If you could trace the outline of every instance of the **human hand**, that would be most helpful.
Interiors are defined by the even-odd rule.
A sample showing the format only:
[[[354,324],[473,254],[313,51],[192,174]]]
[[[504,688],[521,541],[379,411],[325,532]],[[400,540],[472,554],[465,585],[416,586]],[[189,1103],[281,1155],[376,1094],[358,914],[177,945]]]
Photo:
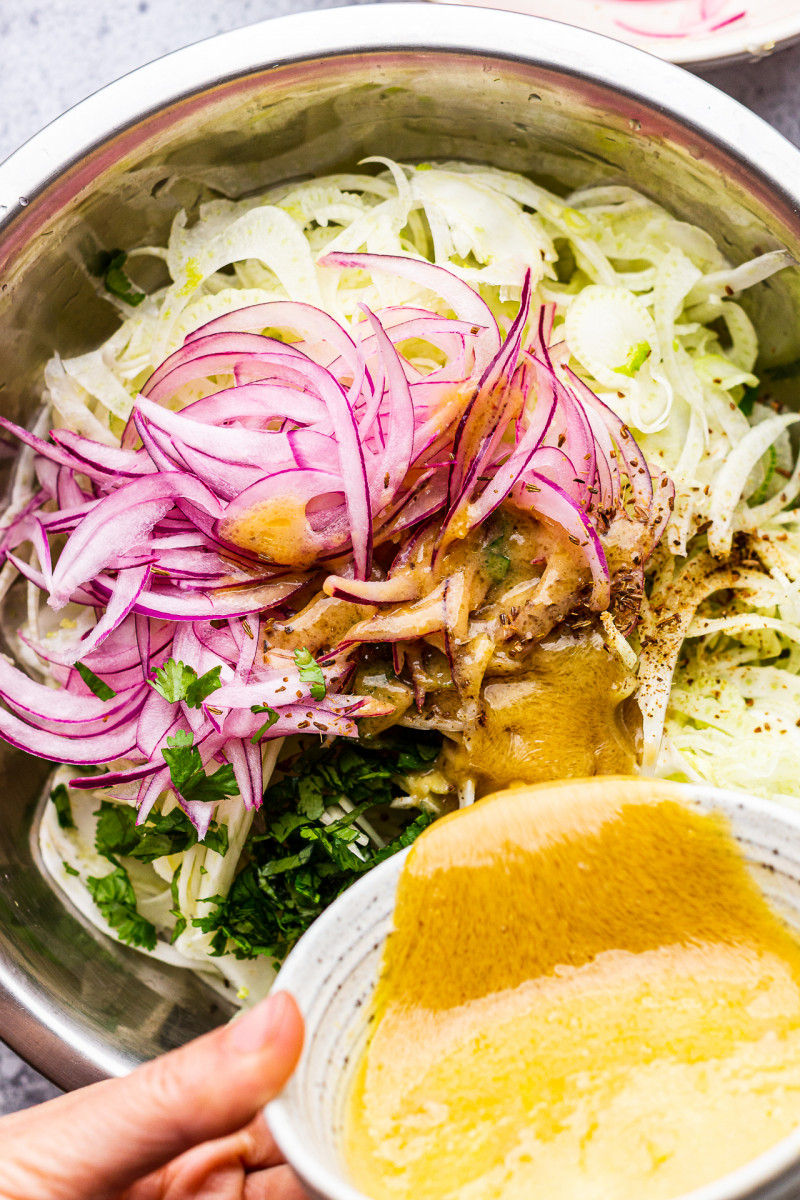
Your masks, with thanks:
[[[276,992],[243,1017],[141,1067],[126,1077],[102,1082],[0,1120],[0,1200],[306,1200],[306,1195],[275,1146],[259,1109],[279,1092],[297,1063],[302,1045],[303,1022],[294,1000],[287,992]]]

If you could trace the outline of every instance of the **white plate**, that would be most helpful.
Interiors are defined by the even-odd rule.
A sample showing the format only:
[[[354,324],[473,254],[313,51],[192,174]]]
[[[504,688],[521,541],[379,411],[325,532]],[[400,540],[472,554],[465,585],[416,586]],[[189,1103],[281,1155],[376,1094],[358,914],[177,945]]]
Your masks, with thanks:
[[[441,0],[441,2],[472,3],[482,7],[508,9],[577,26],[615,38],[677,63],[698,65],[716,65],[742,58],[759,58],[800,38],[800,0],[556,0]]]

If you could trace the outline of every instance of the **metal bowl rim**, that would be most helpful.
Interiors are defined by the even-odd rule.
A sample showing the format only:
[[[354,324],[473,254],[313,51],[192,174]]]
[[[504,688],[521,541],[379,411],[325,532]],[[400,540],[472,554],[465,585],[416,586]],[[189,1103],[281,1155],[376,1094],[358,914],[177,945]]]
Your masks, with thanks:
[[[0,164],[0,231],[48,185],[114,135],[181,100],[228,81],[302,61],[379,52],[440,52],[515,61],[582,78],[667,114],[737,160],[755,169],[791,203],[800,195],[800,153],[779,132],[740,103],[672,63],[596,33],[546,19],[506,11],[413,2],[357,5],[274,18],[215,36],[167,54],[110,83],[61,115]],[[214,71],[210,70],[209,48],[214,47]]]

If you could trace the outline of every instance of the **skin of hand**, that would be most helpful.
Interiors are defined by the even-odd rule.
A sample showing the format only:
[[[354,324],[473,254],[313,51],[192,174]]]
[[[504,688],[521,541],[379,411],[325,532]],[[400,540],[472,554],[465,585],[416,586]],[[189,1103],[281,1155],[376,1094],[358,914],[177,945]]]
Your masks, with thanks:
[[[259,1110],[281,1090],[298,1061],[303,1041],[303,1022],[295,1001],[288,992],[276,992],[239,1019],[145,1065],[125,1077],[95,1084],[28,1110],[0,1119],[0,1200],[308,1200],[305,1192],[280,1155]]]

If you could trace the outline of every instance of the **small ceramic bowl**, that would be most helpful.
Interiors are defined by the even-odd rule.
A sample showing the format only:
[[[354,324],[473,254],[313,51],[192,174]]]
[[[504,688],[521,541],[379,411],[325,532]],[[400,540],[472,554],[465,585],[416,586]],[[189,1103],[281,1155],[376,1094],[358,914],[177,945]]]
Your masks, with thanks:
[[[391,927],[397,885],[408,850],[377,867],[340,897],[314,924],[293,949],[280,973],[280,987],[294,993],[306,1021],[306,1042],[299,1066],[283,1093],[265,1110],[274,1138],[312,1197],[318,1200],[369,1200],[350,1182],[341,1149],[345,1100],[354,1070],[367,1040],[372,997],[380,969],[384,945]],[[800,929],[800,814],[748,795],[688,784],[680,789],[680,798],[691,807],[725,814],[763,894],[788,923]],[[800,1196],[800,1127],[747,1165],[676,1200],[785,1200]]]

